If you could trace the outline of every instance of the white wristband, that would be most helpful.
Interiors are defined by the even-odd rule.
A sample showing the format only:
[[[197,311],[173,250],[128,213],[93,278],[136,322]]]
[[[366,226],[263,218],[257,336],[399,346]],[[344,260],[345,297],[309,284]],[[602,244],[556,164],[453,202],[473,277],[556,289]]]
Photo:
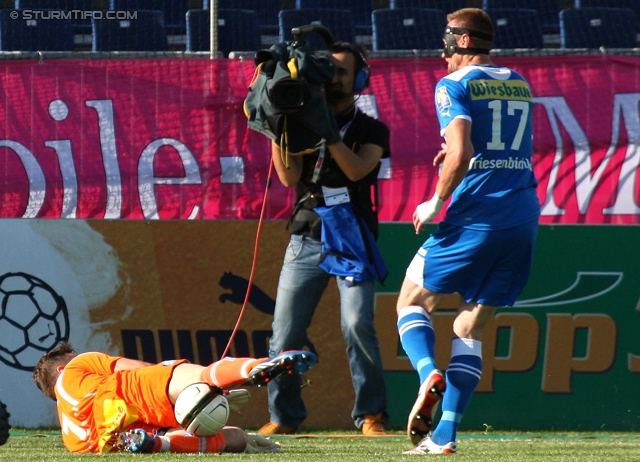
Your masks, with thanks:
[[[440,199],[438,195],[434,193],[434,195],[429,201],[419,204],[416,209],[416,212],[420,221],[425,224],[434,218],[440,211],[444,205],[444,201]]]

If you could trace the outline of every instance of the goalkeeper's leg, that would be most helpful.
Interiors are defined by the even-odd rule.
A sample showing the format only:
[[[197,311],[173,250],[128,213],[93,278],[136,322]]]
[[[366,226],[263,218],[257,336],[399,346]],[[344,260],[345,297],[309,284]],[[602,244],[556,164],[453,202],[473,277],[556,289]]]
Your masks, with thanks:
[[[176,367],[168,387],[171,402],[175,403],[177,397],[182,390],[193,383],[203,382],[215,387],[225,388],[246,383],[248,380],[250,372],[254,367],[268,358],[259,359],[251,358],[226,358],[222,360],[217,361],[206,367],[199,365],[188,363],[183,363]]]
[[[267,358],[256,359],[252,358],[238,358],[226,357],[207,366],[201,373],[201,381],[208,383],[208,384],[222,388],[243,384],[249,381],[250,374],[252,369],[267,359]]]
[[[305,351],[290,351],[273,358],[238,358],[226,357],[205,367],[196,364],[184,363],[176,366],[169,384],[169,395],[173,404],[179,393],[186,387],[194,383],[203,382],[215,387],[226,388],[247,383],[248,382],[258,386],[264,385],[271,380],[281,374],[303,373],[317,363],[317,358],[313,353]]]
[[[287,351],[275,357],[258,359],[248,358],[224,358],[206,367],[201,374],[201,380],[213,386],[223,388],[248,382],[257,386],[265,385],[270,381],[280,375],[284,374],[303,373],[316,364],[317,358],[314,353],[306,351]]]

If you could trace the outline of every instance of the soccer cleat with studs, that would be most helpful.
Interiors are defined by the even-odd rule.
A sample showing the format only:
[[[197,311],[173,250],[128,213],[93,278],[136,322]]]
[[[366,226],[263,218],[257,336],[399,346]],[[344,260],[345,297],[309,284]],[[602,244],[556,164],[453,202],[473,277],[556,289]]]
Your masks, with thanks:
[[[457,450],[457,446],[455,441],[448,443],[444,445],[439,445],[433,442],[430,437],[425,437],[420,444],[412,449],[403,452],[403,454],[455,454]]]
[[[254,367],[249,374],[249,382],[257,386],[263,386],[275,378],[283,374],[304,373],[317,363],[317,357],[314,353],[306,351],[286,351],[273,358],[268,359]]]
[[[128,431],[119,433],[117,433],[116,448],[121,451],[133,453],[150,453],[154,447],[155,437],[150,436],[145,430],[139,428]]]
[[[407,427],[407,435],[415,446],[428,435],[432,426],[432,415],[434,407],[441,398],[446,388],[446,382],[442,373],[438,370],[434,369],[420,387],[418,396],[409,415]]]

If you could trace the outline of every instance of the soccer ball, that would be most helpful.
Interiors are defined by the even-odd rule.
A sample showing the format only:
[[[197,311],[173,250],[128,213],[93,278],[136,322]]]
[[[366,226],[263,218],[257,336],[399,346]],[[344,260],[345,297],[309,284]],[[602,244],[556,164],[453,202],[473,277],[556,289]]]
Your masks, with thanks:
[[[218,389],[210,387],[207,383],[196,383],[188,386],[179,393],[174,406],[174,411],[176,419],[181,426],[188,432],[200,436],[211,436],[216,434],[226,425],[230,412],[228,399]]]
[[[37,277],[24,273],[6,273],[0,277],[0,361],[14,368],[27,371],[32,371],[42,355],[54,348],[59,342],[68,340],[69,334],[69,316],[66,304],[63,298],[54,291],[49,285]]]

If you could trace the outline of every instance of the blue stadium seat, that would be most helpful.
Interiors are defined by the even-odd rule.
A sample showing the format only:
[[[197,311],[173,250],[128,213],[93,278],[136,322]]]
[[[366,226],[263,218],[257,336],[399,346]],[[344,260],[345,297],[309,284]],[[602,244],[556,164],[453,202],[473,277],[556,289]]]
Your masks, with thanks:
[[[73,32],[73,26],[70,20],[66,19],[47,20],[35,19],[13,19],[9,16],[12,10],[0,10],[0,51],[75,51]],[[44,14],[55,10],[41,10]],[[22,10],[16,10],[20,15]]]
[[[218,49],[225,57],[232,51],[255,51],[261,48],[261,38],[258,15],[256,11],[252,10],[226,9],[218,9]],[[187,36],[186,51],[210,51],[210,10],[188,10],[186,17],[186,30]]]
[[[539,11],[541,26],[543,33],[557,34],[559,31],[559,9],[558,0],[527,0],[526,2],[522,2],[522,7],[526,9],[533,9]],[[483,0],[483,10],[496,9],[510,9],[517,8],[516,3],[512,0]]]
[[[130,20],[92,19],[92,51],[164,51],[168,50],[167,34],[164,25],[162,12],[158,10],[135,10],[138,19]]]
[[[296,9],[318,8],[327,9],[345,9],[350,11],[353,15],[355,31],[356,35],[371,35],[372,28],[371,21],[371,16],[373,9],[372,0],[296,0]]]
[[[279,23],[280,41],[288,41],[293,40],[293,36],[291,32],[291,28],[312,24],[319,24],[329,29],[336,41],[342,41],[355,42],[355,31],[353,17],[349,10],[333,9],[293,9],[279,11]],[[325,43],[319,34],[315,33],[310,33],[305,38],[311,45],[313,49],[319,50],[327,48]]]
[[[158,10],[162,11],[164,18],[164,23],[167,33],[172,34],[184,34],[186,29],[186,20],[187,4],[186,0],[110,0],[110,10]]]
[[[640,1],[636,0],[575,0],[574,4],[576,8],[607,8],[611,7],[620,8],[626,8],[634,10],[637,24],[640,28]]]
[[[437,9],[442,10],[446,14],[450,13],[459,9],[467,7],[467,0],[390,0],[390,9],[413,8],[418,8]]]
[[[254,10],[258,12],[260,25],[260,30],[262,35],[271,35],[276,36],[279,34],[278,15],[281,8],[280,0],[218,0],[218,9],[235,9]],[[209,10],[209,0],[203,0],[203,9]]]
[[[93,0],[15,0],[15,9],[41,9],[64,10],[71,13],[71,20],[73,27],[75,33],[84,34],[91,34],[91,16],[85,18],[81,15],[74,12],[79,11],[93,11]]]
[[[443,49],[442,36],[447,23],[445,11],[434,9],[407,8],[409,9],[377,9],[372,12],[372,47],[374,51],[387,50],[412,50]]]
[[[495,33],[494,38],[494,48],[506,49],[521,48],[526,48],[539,49],[544,47],[544,42],[539,14],[537,10],[523,9],[488,9],[486,11],[492,19]]]
[[[633,48],[637,46],[636,34],[637,26],[635,16],[632,10],[617,8],[582,8],[578,9],[565,9],[560,12],[560,42],[561,48],[585,48],[596,49],[601,47],[610,48]]]

